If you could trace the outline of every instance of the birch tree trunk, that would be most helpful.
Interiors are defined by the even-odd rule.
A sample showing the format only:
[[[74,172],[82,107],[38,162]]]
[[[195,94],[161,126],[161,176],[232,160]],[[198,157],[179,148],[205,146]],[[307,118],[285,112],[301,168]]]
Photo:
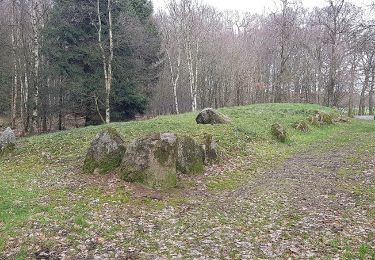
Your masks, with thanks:
[[[105,85],[105,123],[108,124],[110,123],[110,99],[112,84],[112,63],[114,55],[113,48],[113,31],[112,10],[112,1],[108,0],[107,5],[108,16],[109,28],[108,27],[109,33],[109,57],[107,58],[103,44],[102,35],[102,24],[100,6],[100,0],[97,0],[97,5],[98,27],[98,42],[102,55],[103,69]],[[98,112],[101,117],[100,111]]]
[[[375,81],[374,83],[375,77],[375,69],[373,66],[371,74],[371,80],[369,94],[369,115],[374,115],[374,101],[373,99],[374,89]]]
[[[349,95],[349,102],[348,115],[350,118],[353,114],[353,107],[354,91],[356,75],[355,73],[356,69],[356,57],[354,56],[351,66],[350,73],[350,78]]]
[[[16,128],[17,105],[18,85],[18,76],[17,55],[17,49],[16,34],[15,30],[16,26],[15,11],[15,3],[13,0],[12,15],[12,26],[11,35],[13,62],[13,70],[14,70],[12,91],[11,118],[11,124],[12,128]]]
[[[173,88],[173,93],[174,103],[176,114],[179,114],[179,108],[177,92],[179,78],[180,76],[181,55],[181,50],[182,49],[178,48],[177,62],[176,73],[175,73],[173,68],[173,64],[169,50],[166,50],[166,51],[168,58],[170,67],[171,79],[172,84]]]
[[[33,85],[34,89],[33,98],[33,108],[32,117],[31,132],[37,131],[39,126],[38,119],[39,113],[38,109],[39,105],[39,69],[40,59],[39,55],[40,43],[39,39],[38,20],[38,0],[33,0],[32,3],[32,21],[33,43],[33,50],[34,66]]]

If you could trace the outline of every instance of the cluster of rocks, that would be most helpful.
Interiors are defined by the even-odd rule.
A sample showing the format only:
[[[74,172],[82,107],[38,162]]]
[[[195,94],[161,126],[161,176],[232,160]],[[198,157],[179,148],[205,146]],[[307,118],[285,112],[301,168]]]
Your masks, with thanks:
[[[97,135],[91,143],[85,159],[83,168],[84,172],[91,174],[106,174],[116,169],[122,179],[129,182],[134,182],[141,183],[152,188],[161,189],[174,188],[177,184],[177,178],[178,174],[193,175],[203,173],[205,165],[212,163],[218,156],[215,140],[212,135],[204,135],[204,143],[198,143],[194,138],[184,135],[177,135],[174,133],[162,133],[154,134],[138,138],[125,145],[124,139],[113,128],[108,128]],[[226,124],[232,122],[229,118],[223,114],[211,108],[206,108],[200,112],[196,118],[196,124]],[[285,128],[280,123],[276,123],[271,126],[271,133],[281,142],[285,142],[288,136]],[[312,117],[319,122],[329,123],[333,120],[326,114],[319,112]],[[308,131],[309,127],[307,122],[303,120],[295,123],[294,127],[302,131]]]
[[[314,126],[319,127],[323,125],[327,125],[332,124],[336,122],[341,123],[346,123],[350,122],[349,118],[344,116],[337,116],[334,114],[330,113],[326,113],[319,111],[315,111],[313,115],[307,118],[307,120],[300,120],[296,122],[292,125],[292,127],[302,132],[308,132],[310,128],[309,123]],[[276,139],[282,142],[286,142],[288,135],[286,130],[281,124],[277,123],[276,123],[271,126],[271,132]]]
[[[84,172],[91,174],[106,174],[116,169],[122,179],[129,182],[134,182],[141,183],[152,188],[161,189],[174,188],[177,184],[177,178],[178,174],[194,175],[202,173],[205,166],[215,161],[218,157],[216,143],[212,135],[205,135],[202,143],[197,142],[194,138],[186,135],[178,135],[174,133],[162,133],[154,134],[138,138],[127,144],[118,132],[112,128],[108,128],[97,135],[90,145],[85,159],[83,168]],[[232,122],[229,118],[223,114],[211,108],[206,108],[200,112],[196,118],[197,124],[226,124]],[[323,113],[317,111],[313,116],[309,118],[310,123],[314,125],[329,124],[333,123],[334,117],[330,114]],[[283,142],[287,141],[288,135],[286,130],[280,123],[276,123],[271,126],[271,132],[279,141]],[[295,123],[293,127],[306,133],[309,129],[308,121],[302,120]]]
[[[98,134],[92,142],[88,150],[84,163],[83,170],[87,173],[92,173],[105,174],[117,169],[122,179],[129,182],[134,182],[141,183],[149,187],[157,189],[163,189],[172,188],[177,185],[177,174],[183,174],[192,175],[202,173],[205,165],[217,159],[218,155],[214,138],[210,135],[205,135],[203,144],[201,144],[191,137],[182,135],[180,136],[173,133],[164,133],[154,134],[138,138],[126,145],[120,135],[113,129],[109,128]]]
[[[315,111],[314,115],[310,116],[308,119],[309,123],[317,127],[319,127],[326,124],[326,125],[333,124],[335,118],[333,115],[333,114],[326,113],[319,111]]]
[[[9,127],[5,129],[5,131],[0,134],[0,155],[1,155],[14,150],[16,145],[16,137],[14,131],[10,128]]]
[[[119,173],[122,179],[129,182],[138,182],[152,188],[162,189],[175,187],[177,184],[177,174],[184,174],[190,175],[203,173],[204,166],[210,164],[218,158],[218,154],[215,141],[212,135],[205,134],[203,143],[198,143],[194,138],[184,135],[177,135],[174,133],[161,133],[149,135],[136,139],[126,145],[124,140],[115,129],[109,128],[96,135],[89,148],[86,155],[83,167],[83,172],[91,174],[106,174],[116,169]],[[223,124],[230,123],[230,119],[221,113],[211,108],[207,108],[200,112],[196,119],[197,124]]]

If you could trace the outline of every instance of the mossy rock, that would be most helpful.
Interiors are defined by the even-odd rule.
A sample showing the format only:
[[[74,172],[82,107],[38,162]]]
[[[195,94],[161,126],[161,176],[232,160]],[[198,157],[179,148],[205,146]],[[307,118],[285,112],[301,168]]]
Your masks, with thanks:
[[[311,115],[308,119],[309,123],[314,126],[317,127],[321,127],[321,123],[318,118],[314,115],[312,117]]]
[[[285,129],[281,124],[277,123],[276,123],[271,126],[271,131],[272,135],[276,137],[276,139],[282,142],[285,142],[287,139],[287,133]]]
[[[334,122],[341,123],[350,123],[350,118],[346,116],[340,116],[336,118],[335,117]]]
[[[319,115],[320,121],[324,124],[333,124],[334,115],[332,114],[321,112],[317,115]]]
[[[217,148],[217,144],[215,138],[210,134],[205,134],[204,137],[204,144],[202,145],[202,149],[204,153],[204,163],[207,165],[211,164],[219,158],[219,156]]]
[[[160,189],[166,189],[175,187],[177,183],[177,172],[176,168],[177,154],[177,136],[173,133],[163,133],[161,134],[156,134],[137,139],[130,143],[123,158],[120,169],[120,177],[124,180],[130,182],[135,182],[143,184],[151,188]]]
[[[178,136],[178,145],[177,152],[178,153],[177,160],[177,170],[184,174],[198,174],[203,172],[204,168],[204,152],[201,147],[192,137],[186,136]]]
[[[83,169],[84,173],[91,174],[95,173],[102,174],[106,174],[110,172],[116,168],[120,166],[121,162],[126,150],[125,144],[121,136],[114,128],[108,128],[97,134],[93,141],[91,143],[84,161]]]
[[[196,123],[199,124],[227,124],[231,122],[231,120],[225,115],[219,112],[214,109],[210,108],[206,108],[201,111],[196,118]]]
[[[294,128],[302,132],[307,132],[309,131],[309,127],[308,123],[304,120],[299,120],[301,121],[298,121],[293,124],[293,128]]]

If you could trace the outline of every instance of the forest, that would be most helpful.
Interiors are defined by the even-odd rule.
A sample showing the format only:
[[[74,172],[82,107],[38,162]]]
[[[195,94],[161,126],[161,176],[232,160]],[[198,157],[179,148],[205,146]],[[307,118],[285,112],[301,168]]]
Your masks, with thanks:
[[[306,9],[300,1],[282,0],[276,1],[273,9],[258,15],[250,10],[221,11],[200,1],[190,0],[168,0],[164,9],[154,10],[152,1],[146,0],[1,0],[0,8],[0,117],[8,119],[6,124],[18,130],[20,135],[59,130],[87,125],[94,125],[165,114],[176,114],[211,107],[216,108],[261,103],[313,103],[339,108],[351,115],[374,114],[375,56],[375,3],[359,6],[344,0],[328,0],[323,8]]]

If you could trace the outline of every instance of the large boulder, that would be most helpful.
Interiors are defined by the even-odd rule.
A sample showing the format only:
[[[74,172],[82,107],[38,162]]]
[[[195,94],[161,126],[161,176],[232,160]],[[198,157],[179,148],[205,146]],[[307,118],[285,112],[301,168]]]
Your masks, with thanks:
[[[89,174],[94,173],[105,174],[120,166],[121,162],[126,150],[126,148],[123,140],[119,133],[113,128],[108,128],[97,134],[93,141],[91,143],[89,148],[85,159],[83,168],[84,172]]]
[[[198,174],[203,172],[204,168],[204,151],[200,145],[191,137],[187,136],[178,136],[177,159],[177,170],[184,174]]]
[[[16,137],[14,131],[10,128],[8,127],[0,136],[0,154],[3,154],[11,151],[15,149],[16,141]]]
[[[201,111],[196,118],[197,125],[198,124],[225,124],[230,123],[230,119],[228,117],[212,108],[206,108]]]
[[[173,133],[163,133],[161,134],[156,134],[138,139],[135,140],[128,146],[123,159],[120,170],[120,177],[124,180],[130,182],[136,182],[141,183],[151,188],[162,189],[172,188],[176,186],[177,178],[176,162],[177,160],[177,136]]]

